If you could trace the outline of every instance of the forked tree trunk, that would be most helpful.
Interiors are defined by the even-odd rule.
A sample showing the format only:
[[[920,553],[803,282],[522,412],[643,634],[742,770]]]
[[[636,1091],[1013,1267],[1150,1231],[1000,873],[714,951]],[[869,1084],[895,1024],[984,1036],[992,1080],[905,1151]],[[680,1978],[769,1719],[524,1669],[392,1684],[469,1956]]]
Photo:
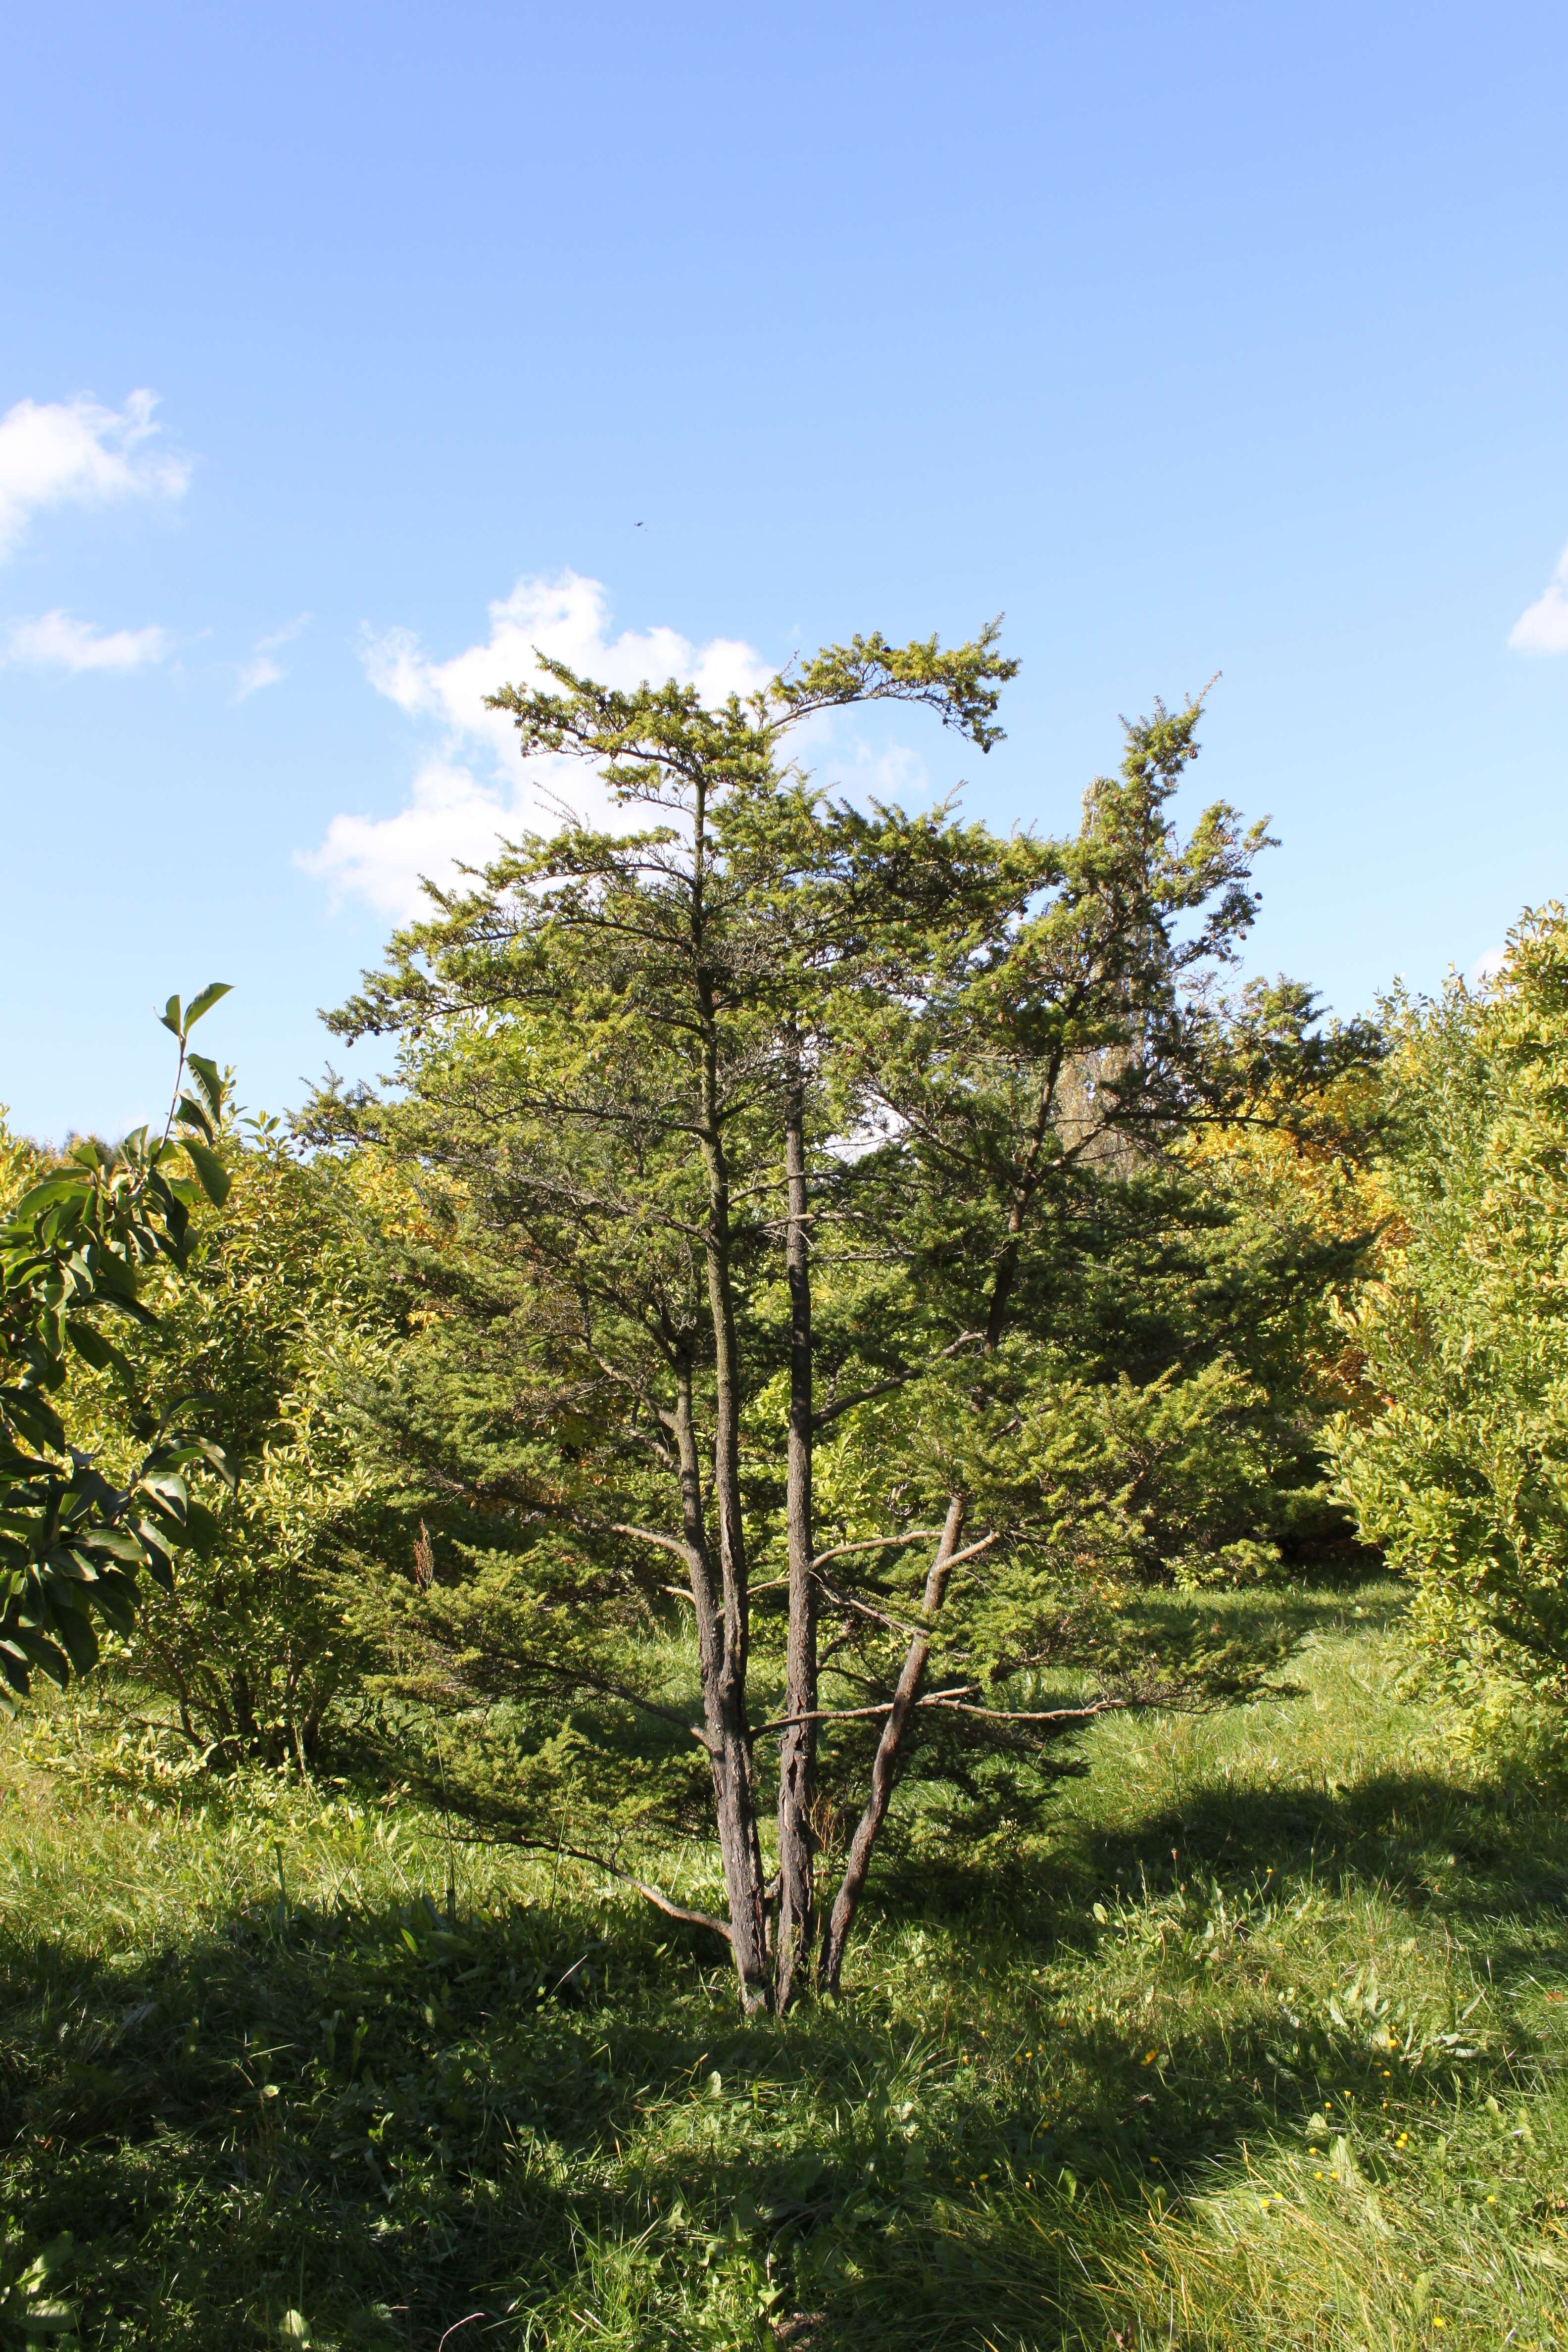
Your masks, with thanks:
[[[689,1363],[679,1368],[675,1425],[681,1487],[683,1529],[696,1621],[706,1743],[712,1784],[715,1819],[725,1880],[731,1937],[743,2009],[751,2014],[768,2006],[769,1991],[762,1873],[743,1706],[736,1706],[731,1678],[726,1673],[726,1629],[721,1591],[715,1576],[702,1503],[701,1465],[697,1442]]]
[[[931,1643],[931,1633],[924,1628],[911,1639],[874,1757],[868,1801],[850,1843],[843,1877],[834,1903],[821,1952],[818,1979],[824,1990],[837,1993],[846,1946],[866,1884],[874,1846],[886,1818],[910,1718],[917,1703]],[[966,1498],[955,1496],[950,1503],[939,1544],[927,1576],[922,1605],[929,1628],[940,1612],[963,1528]]]
[[[788,1569],[788,1622],[784,1707],[778,1804],[779,1895],[775,1945],[775,1999],[783,2011],[807,1974],[817,1926],[810,1817],[816,1751],[817,1641],[813,1550],[813,1379],[808,1210],[803,1090],[797,1064],[789,1102],[785,1137],[787,1213],[786,1264],[791,1312],[790,1395],[786,1474],[786,1526]]]
[[[702,1149],[710,1197],[705,1256],[714,1354],[715,1405],[712,1486],[718,1521],[721,1634],[710,1669],[703,1665],[704,1700],[713,1763],[720,1837],[729,1900],[731,1936],[743,2008],[748,2015],[771,2006],[764,1883],[754,1799],[750,1734],[746,1708],[749,1633],[748,1572],[740,1471],[740,1370],[731,1275],[731,1240],[728,1164],[718,1109],[717,1051],[712,1003],[705,984],[700,993],[703,1027],[701,1085]]]

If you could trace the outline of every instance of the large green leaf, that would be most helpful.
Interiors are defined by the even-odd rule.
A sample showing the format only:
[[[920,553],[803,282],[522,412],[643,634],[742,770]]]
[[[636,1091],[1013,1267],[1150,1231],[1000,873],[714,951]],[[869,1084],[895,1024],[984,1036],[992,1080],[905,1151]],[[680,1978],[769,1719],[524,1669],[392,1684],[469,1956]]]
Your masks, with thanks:
[[[68,1338],[73,1348],[95,1370],[103,1370],[112,1369],[124,1372],[130,1371],[127,1360],[121,1351],[117,1349],[93,1326],[74,1318],[68,1326]]]
[[[192,1052],[188,1056],[189,1066],[197,1081],[210,1114],[216,1120],[221,1114],[226,1088],[216,1060]]]
[[[230,1189],[230,1178],[216,1152],[209,1146],[185,1135],[182,1139],[183,1145],[194,1166],[204,1192],[214,1206],[222,1206]]]
[[[90,1669],[99,1654],[95,1618],[127,1634],[135,1623],[135,1579],[142,1570],[167,1584],[176,1550],[211,1523],[190,1529],[186,1465],[232,1478],[220,1449],[192,1434],[155,1444],[123,1492],[72,1439],[80,1428],[49,1399],[52,1391],[71,1403],[65,1375],[70,1355],[133,1384],[133,1368],[90,1318],[93,1307],[110,1307],[145,1326],[156,1320],[137,1296],[139,1270],[160,1256],[184,1268],[192,1205],[203,1197],[216,1206],[229,1192],[229,1178],[214,1147],[225,1091],[215,1064],[202,1056],[192,1065],[195,1091],[180,1097],[177,1118],[200,1132],[150,1139],[145,1126],[131,1132],[117,1150],[89,1139],[72,1147],[70,1162],[29,1189],[0,1232],[0,1706],[26,1690],[35,1669],[62,1683]],[[213,982],[184,1010],[177,995],[169,999],[163,1024],[180,1038],[228,989]],[[158,1161],[173,1147],[185,1150],[197,1181],[164,1178]],[[137,1404],[131,1426],[150,1426],[152,1416]]]
[[[184,1029],[186,1033],[224,996],[230,992],[231,984],[215,982],[207,984],[190,1003],[185,1012]]]

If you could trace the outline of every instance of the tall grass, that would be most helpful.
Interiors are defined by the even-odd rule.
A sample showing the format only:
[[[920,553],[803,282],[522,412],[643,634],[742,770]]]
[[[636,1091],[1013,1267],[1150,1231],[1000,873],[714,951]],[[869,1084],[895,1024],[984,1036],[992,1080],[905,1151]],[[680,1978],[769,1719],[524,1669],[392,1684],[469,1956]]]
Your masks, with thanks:
[[[197,2352],[289,2342],[343,2347],[1484,2347],[1568,2345],[1567,1833],[1553,1806],[1458,1769],[1440,1725],[1398,1698],[1387,1600],[1300,1596],[1220,1605],[1284,1610],[1305,1637],[1287,1695],[1219,1718],[1101,1724],[1044,1841],[1005,1881],[971,1882],[963,1864],[889,1893],[858,1951],[846,2003],[744,2026],[713,1941],[627,1907],[574,1865],[464,1848],[398,1794],[256,1774],[216,1785],[104,1762],[117,1735],[111,1692],[29,1718],[0,1752],[0,2156],[13,2268],[68,2230],[76,2250],[63,2278],[86,2344]]]

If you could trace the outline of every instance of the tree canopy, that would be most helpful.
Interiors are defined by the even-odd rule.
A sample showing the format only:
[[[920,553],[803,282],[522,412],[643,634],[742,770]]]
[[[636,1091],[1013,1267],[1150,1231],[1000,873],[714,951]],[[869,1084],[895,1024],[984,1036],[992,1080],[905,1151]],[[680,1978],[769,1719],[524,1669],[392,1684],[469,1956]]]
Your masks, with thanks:
[[[391,1090],[324,1093],[306,1124],[314,1140],[389,1156],[418,1192],[429,1230],[415,1256],[432,1307],[426,1339],[378,1400],[383,1433],[446,1496],[444,1573],[416,1610],[427,1688],[467,1689],[480,1748],[506,1745],[514,1835],[578,1840],[672,1910],[698,1915],[642,1875],[638,1835],[710,1816],[723,1864],[725,1912],[700,1915],[730,1942],[746,2006],[789,2001],[812,1963],[832,1989],[896,1787],[918,1769],[996,1824],[1060,1738],[1108,1706],[1207,1702],[1255,1682],[1261,1660],[1134,1639],[1118,1607],[1163,1489],[1198,1486],[1223,1458],[1258,1501],[1269,1480],[1256,1402],[1217,1315],[1193,1312],[1192,1272],[1236,1220],[1187,1148],[1194,1135],[1243,1119],[1282,1119],[1374,1049],[1368,1031],[1324,1028],[1308,991],[1286,984],[1226,1000],[1215,985],[1252,922],[1262,827],[1215,803],[1181,836],[1169,805],[1196,750],[1197,705],[1131,726],[1121,772],[1090,785],[1076,835],[1000,837],[941,806],[922,816],[833,799],[783,757],[788,730],[819,709],[880,697],[919,701],[984,751],[1009,664],[988,630],[957,651],[858,638],[714,709],[679,684],[616,692],[545,660],[546,686],[501,692],[524,751],[570,751],[595,764],[628,823],[524,837],[394,940],[386,965],[331,1024],[399,1043]],[[1317,1246],[1295,1272],[1321,1287],[1350,1258]],[[764,1836],[761,1759],[779,1742],[776,1809]],[[1142,1473],[1129,1460],[1157,1423],[1163,1430]]]

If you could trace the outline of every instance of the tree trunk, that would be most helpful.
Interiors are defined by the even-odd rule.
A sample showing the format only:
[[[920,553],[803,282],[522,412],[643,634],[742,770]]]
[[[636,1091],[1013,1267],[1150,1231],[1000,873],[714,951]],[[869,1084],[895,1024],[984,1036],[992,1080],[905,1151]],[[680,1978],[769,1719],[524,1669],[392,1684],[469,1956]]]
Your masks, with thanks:
[[[702,1150],[710,1193],[705,1259],[714,1349],[715,1402],[713,1488],[719,1528],[719,1559],[723,1619],[710,1730],[718,1742],[719,1827],[729,1895],[731,1938],[743,2006],[748,2015],[771,2005],[763,1864],[755,1809],[750,1734],[746,1716],[749,1619],[743,1507],[739,1468],[741,1381],[731,1276],[731,1240],[727,1153],[719,1112],[717,1034],[710,992],[704,982],[699,987],[703,1025],[701,1079]]]
[[[931,1633],[922,1629],[910,1642],[874,1758],[868,1801],[850,1843],[843,1877],[832,1909],[821,1953],[819,1980],[825,1990],[837,1993],[847,1939],[868,1877],[873,1848],[886,1817],[909,1721],[917,1702],[931,1646]],[[942,1606],[963,1522],[966,1498],[955,1496],[950,1503],[939,1545],[928,1573],[922,1604],[926,1621],[934,1621]]]
[[[763,1906],[763,1882],[743,1707],[737,1710],[726,1678],[725,1622],[714,1578],[702,1504],[700,1463],[697,1442],[689,1363],[679,1367],[675,1421],[681,1486],[683,1524],[697,1627],[706,1738],[713,1790],[715,1818],[724,1873],[733,1951],[743,2007],[749,2015],[767,2006],[769,1993]]]
[[[797,1059],[793,1076],[785,1134],[788,1210],[786,1264],[791,1309],[790,1398],[786,1473],[786,1523],[789,1591],[784,1715],[788,1717],[781,1748],[778,1819],[780,1894],[775,1944],[775,1999],[782,2012],[807,1974],[817,1926],[810,1819],[817,1740],[817,1633],[813,1554],[813,1377],[808,1213],[803,1088]]]

